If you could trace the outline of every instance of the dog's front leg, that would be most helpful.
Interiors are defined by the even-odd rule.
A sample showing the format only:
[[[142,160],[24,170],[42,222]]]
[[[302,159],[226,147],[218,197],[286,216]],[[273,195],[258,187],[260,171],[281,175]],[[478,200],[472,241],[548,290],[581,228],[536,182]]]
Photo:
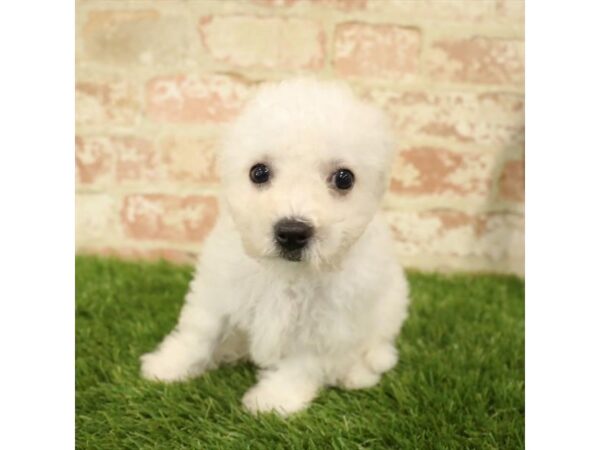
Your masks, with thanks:
[[[201,374],[211,362],[215,346],[221,331],[224,320],[223,315],[210,309],[201,301],[188,301],[182,309],[178,323],[174,330],[166,337],[154,352],[148,353],[141,357],[141,372],[143,377],[148,379],[167,382],[181,381]]]
[[[284,417],[305,408],[317,394],[319,389],[323,383],[323,376],[316,358],[308,356],[297,356],[284,359],[277,363],[274,368],[262,371],[257,384],[247,391],[243,398],[243,404],[251,413],[268,412],[276,412]]]

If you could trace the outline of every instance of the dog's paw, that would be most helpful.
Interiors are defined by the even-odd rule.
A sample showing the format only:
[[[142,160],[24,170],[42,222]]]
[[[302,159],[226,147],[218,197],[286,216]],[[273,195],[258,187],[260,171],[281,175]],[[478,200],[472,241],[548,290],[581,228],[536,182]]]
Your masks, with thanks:
[[[141,374],[143,378],[154,381],[169,382],[176,382],[185,380],[198,375],[202,373],[202,367],[190,365],[189,361],[175,355],[167,353],[163,351],[158,350],[144,355],[140,358],[141,364]]]
[[[301,392],[288,389],[280,389],[267,383],[259,383],[246,392],[242,400],[244,407],[253,414],[268,412],[274,412],[284,417],[306,408],[309,404],[313,397],[312,395],[305,395]]]
[[[375,373],[362,364],[356,364],[355,366],[351,367],[349,371],[342,377],[339,384],[343,388],[352,390],[369,388],[375,386],[380,380],[380,373]]]
[[[389,370],[395,366],[398,360],[397,351],[395,347],[389,344],[384,344],[373,347],[366,352],[365,357],[365,361],[371,370],[376,373],[381,374]]]

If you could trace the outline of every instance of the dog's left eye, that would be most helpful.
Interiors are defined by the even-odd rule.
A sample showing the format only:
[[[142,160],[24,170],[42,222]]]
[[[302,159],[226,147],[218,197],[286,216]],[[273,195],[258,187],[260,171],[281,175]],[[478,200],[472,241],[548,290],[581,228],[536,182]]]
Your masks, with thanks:
[[[258,163],[251,167],[249,175],[251,180],[254,184],[261,184],[265,183],[269,180],[270,176],[270,171],[269,167],[262,163]]]
[[[342,169],[337,170],[333,175],[331,180],[336,189],[341,190],[348,190],[353,187],[354,181],[354,176],[353,172],[348,169]]]

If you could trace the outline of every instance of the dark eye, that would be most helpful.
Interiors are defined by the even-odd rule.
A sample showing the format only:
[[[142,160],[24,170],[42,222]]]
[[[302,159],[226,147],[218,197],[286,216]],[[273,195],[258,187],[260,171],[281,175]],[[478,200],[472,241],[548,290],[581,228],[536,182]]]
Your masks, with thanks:
[[[353,187],[354,181],[354,174],[348,169],[340,169],[333,174],[332,182],[336,189],[343,190],[347,190]]]
[[[251,167],[249,175],[251,180],[254,184],[261,184],[265,183],[269,180],[270,176],[270,171],[269,167],[262,163],[258,163]]]

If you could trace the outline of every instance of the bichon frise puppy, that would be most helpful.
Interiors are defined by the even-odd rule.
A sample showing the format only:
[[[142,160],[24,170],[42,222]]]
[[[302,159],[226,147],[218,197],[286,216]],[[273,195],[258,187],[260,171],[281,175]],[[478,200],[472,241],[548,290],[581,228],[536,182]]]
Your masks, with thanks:
[[[354,97],[350,90],[331,82],[301,79],[263,86],[232,126],[224,142],[219,161],[223,188],[221,215],[210,237],[206,241],[177,325],[155,351],[141,357],[143,377],[170,382],[197,376],[221,363],[247,358],[259,367],[258,383],[244,394],[243,405],[252,412],[274,411],[284,416],[305,408],[324,385],[335,385],[352,390],[374,386],[382,374],[397,363],[395,339],[407,314],[408,288],[404,273],[396,259],[392,237],[378,210],[388,183],[394,147],[384,114]]]

